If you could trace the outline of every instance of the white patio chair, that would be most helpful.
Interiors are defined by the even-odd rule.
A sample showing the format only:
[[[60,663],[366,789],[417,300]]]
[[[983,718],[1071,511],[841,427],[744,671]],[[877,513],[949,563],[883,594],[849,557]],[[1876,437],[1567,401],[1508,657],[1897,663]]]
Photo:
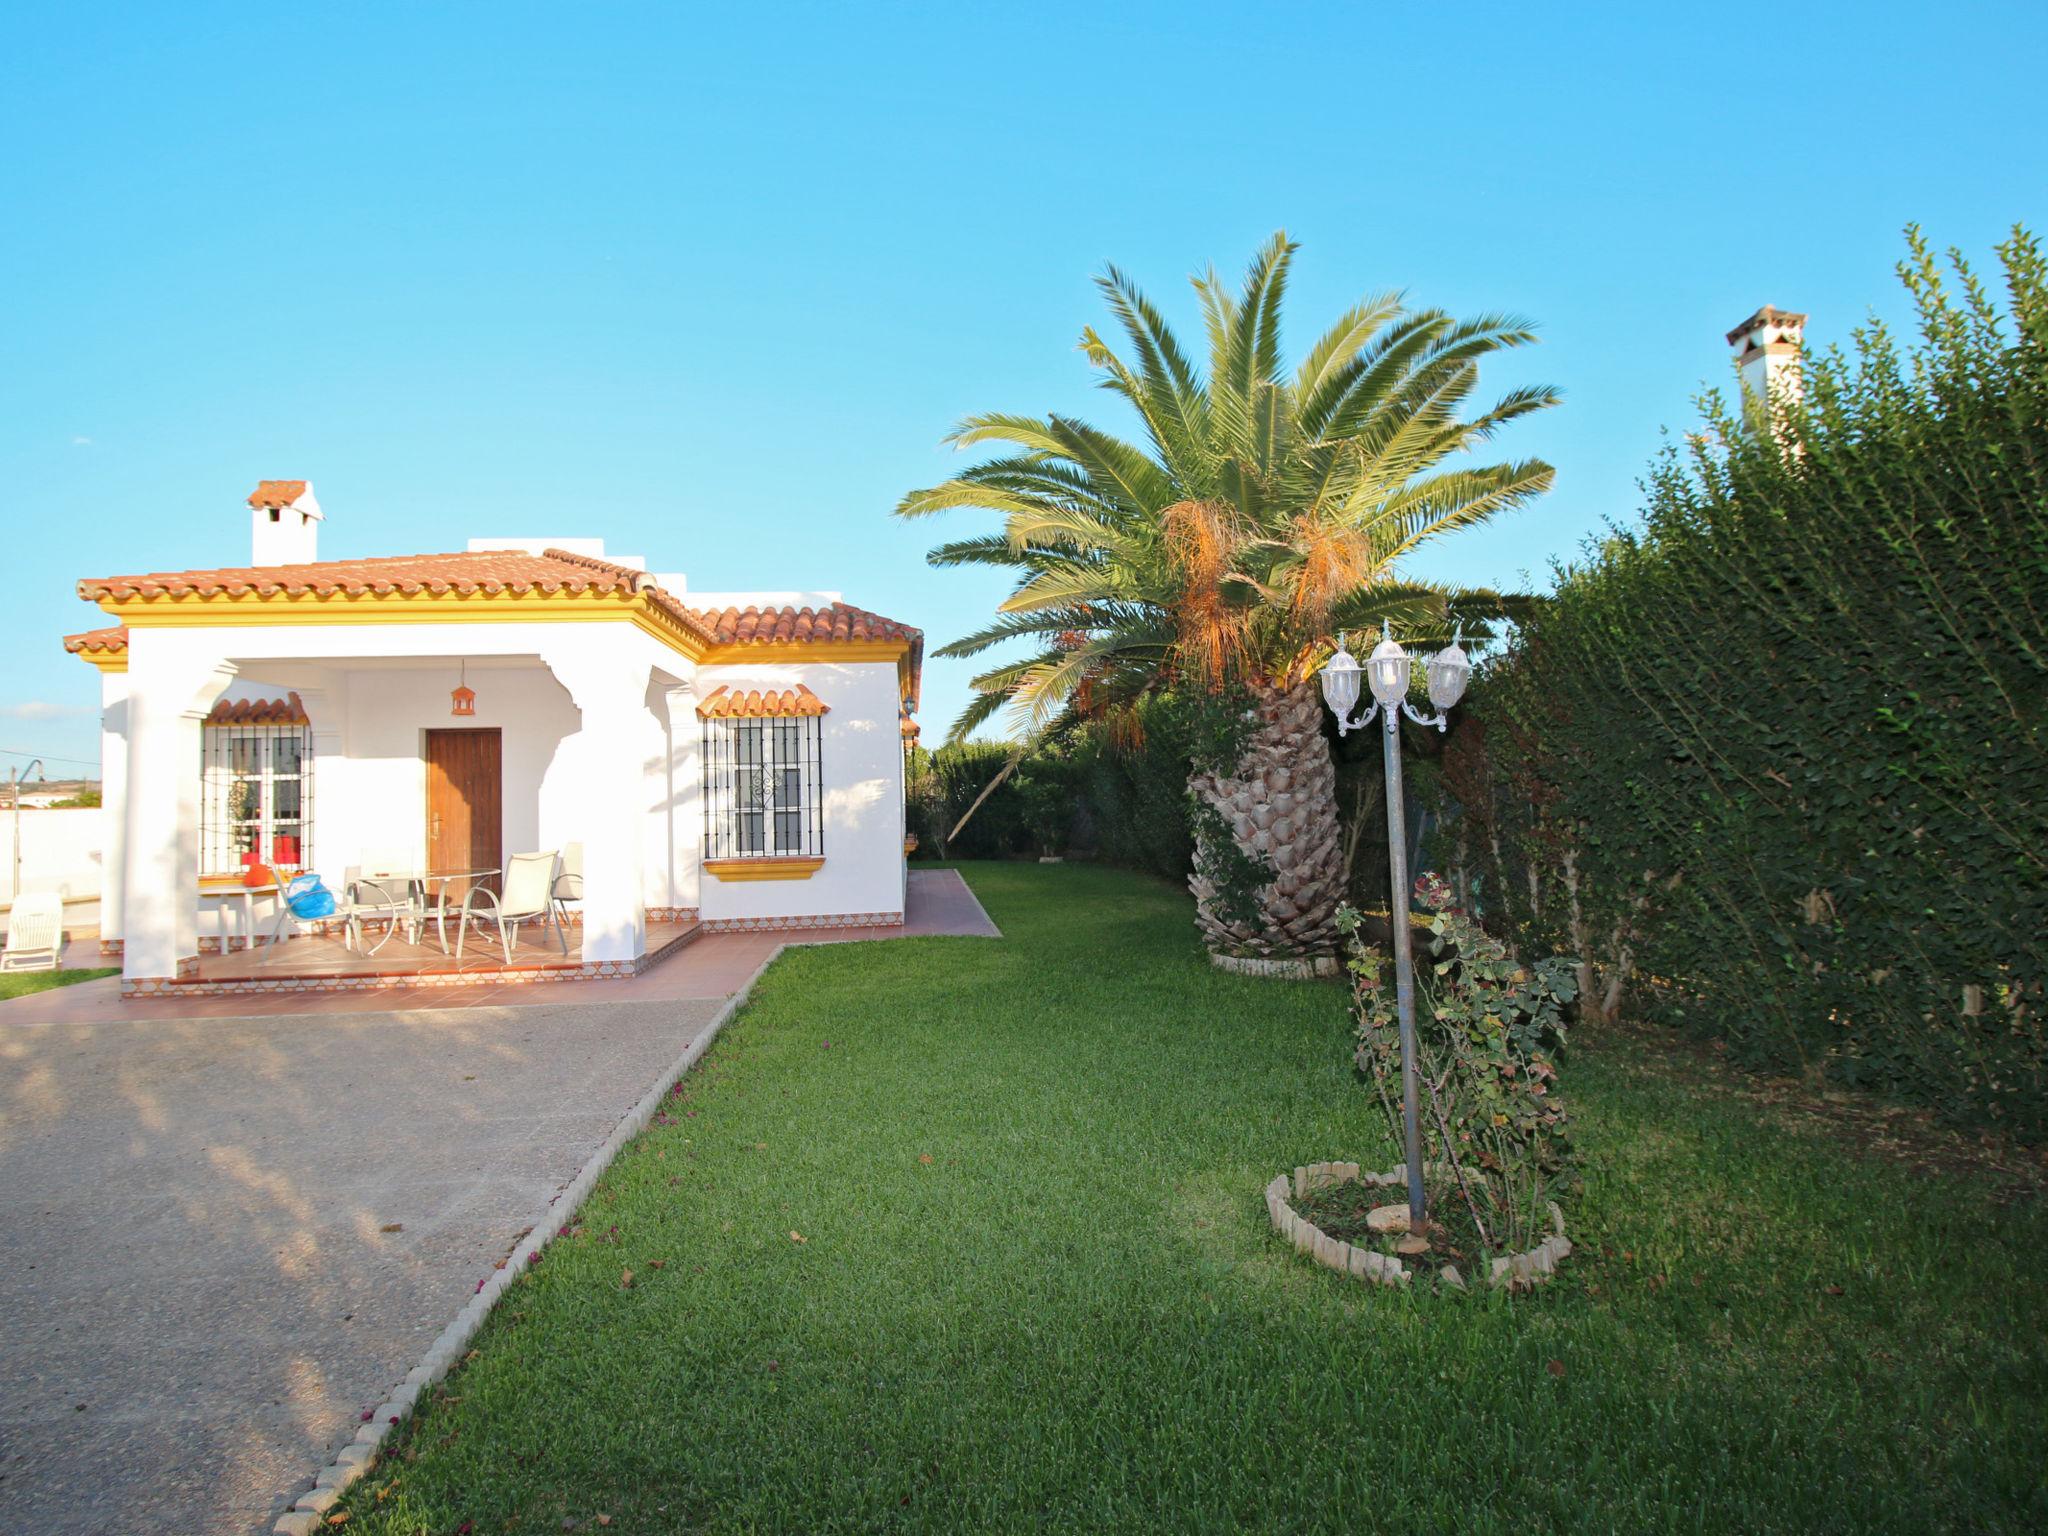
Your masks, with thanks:
[[[402,857],[366,854],[363,864],[348,867],[345,873],[344,899],[352,904],[361,899],[364,917],[389,916],[405,934],[408,942],[417,944],[429,915],[425,882],[414,873],[412,863]]]
[[[9,915],[5,949],[0,954],[0,971],[56,970],[64,941],[62,896],[58,893],[36,892],[16,895]]]
[[[532,920],[554,927],[562,953],[567,954],[566,938],[556,920],[553,893],[562,860],[557,851],[539,851],[512,855],[505,867],[502,894],[494,895],[487,887],[475,886],[464,897],[462,920],[457,933],[456,956],[459,962],[471,920],[494,923],[507,965],[511,963],[519,925]]]
[[[580,906],[583,896],[583,845],[579,842],[570,842],[563,846],[559,870],[554,883],[553,895],[558,933],[566,926],[567,907],[572,903]]]
[[[394,934],[404,931],[408,943],[417,944],[425,921],[424,907],[414,897],[409,885],[360,877],[347,883],[335,915],[345,919],[351,947],[364,954],[375,954]],[[384,923],[382,936],[365,948],[365,923]]]

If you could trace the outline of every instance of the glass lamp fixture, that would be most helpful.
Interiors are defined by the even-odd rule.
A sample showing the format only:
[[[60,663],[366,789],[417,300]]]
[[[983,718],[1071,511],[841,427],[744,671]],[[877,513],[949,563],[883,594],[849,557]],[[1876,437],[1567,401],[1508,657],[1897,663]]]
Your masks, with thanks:
[[[1471,673],[1470,661],[1462,647],[1462,627],[1458,626],[1451,646],[1434,654],[1426,665],[1427,690],[1431,701],[1439,711],[1448,710],[1456,704],[1465,692]]]
[[[1348,651],[1344,635],[1340,633],[1337,650],[1321,670],[1321,685],[1325,702],[1340,722],[1348,720],[1360,697],[1362,669]]]
[[[452,708],[451,715],[457,717],[469,717],[475,714],[476,692],[466,686],[466,659],[462,665],[461,677],[457,688],[451,691]]]
[[[1371,689],[1374,697],[1383,707],[1396,707],[1404,701],[1408,692],[1412,663],[1411,657],[1392,636],[1390,621],[1383,621],[1383,639],[1371,654],[1368,663]]]

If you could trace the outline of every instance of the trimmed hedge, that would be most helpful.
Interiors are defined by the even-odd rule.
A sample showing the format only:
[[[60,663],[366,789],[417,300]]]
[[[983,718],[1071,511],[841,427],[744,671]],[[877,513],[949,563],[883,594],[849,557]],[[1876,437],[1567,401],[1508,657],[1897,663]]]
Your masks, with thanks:
[[[2002,310],[1954,252],[1949,282],[1915,231],[1899,271],[1918,311],[1919,337],[1905,343],[1874,322],[1847,349],[1808,359],[1805,403],[1765,426],[1708,397],[1704,431],[1655,466],[1644,526],[1614,535],[1560,577],[1554,602],[1482,676],[1443,760],[1443,789],[1466,814],[1439,836],[1496,922],[1588,957],[1585,979],[1595,1009],[1624,1006],[1721,1037],[1745,1061],[1927,1104],[1955,1121],[1997,1121],[2032,1140],[2048,1129],[2042,1005],[2048,966],[2048,291],[2038,244],[2022,230],[1999,249],[2008,295]]]

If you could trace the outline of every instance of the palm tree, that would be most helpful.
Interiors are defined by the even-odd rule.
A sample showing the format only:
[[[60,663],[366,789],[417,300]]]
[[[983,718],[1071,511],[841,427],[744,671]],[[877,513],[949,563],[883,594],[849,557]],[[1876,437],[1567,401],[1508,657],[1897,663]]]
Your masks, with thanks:
[[[1002,529],[933,548],[932,564],[1005,566],[1019,577],[994,622],[936,652],[966,657],[1015,640],[1035,642],[1030,654],[987,670],[951,735],[959,740],[1010,703],[1027,735],[1071,714],[1102,715],[1169,686],[1243,700],[1213,762],[1196,762],[1191,778],[1197,853],[1190,882],[1212,952],[1265,957],[1322,955],[1333,947],[1341,881],[1340,829],[1314,674],[1337,632],[1394,620],[1404,637],[1447,635],[1453,621],[1479,632],[1525,599],[1401,578],[1396,567],[1421,546],[1528,501],[1549,487],[1554,471],[1538,460],[1479,465],[1464,457],[1509,422],[1557,402],[1549,387],[1515,389],[1482,414],[1460,417],[1487,355],[1534,340],[1529,323],[1501,314],[1460,321],[1439,310],[1407,308],[1400,294],[1372,295],[1341,315],[1289,377],[1283,370],[1279,322],[1294,245],[1278,233],[1259,252],[1234,298],[1212,272],[1193,280],[1207,326],[1210,362],[1204,378],[1155,307],[1113,266],[1096,280],[1130,347],[1126,359],[1089,327],[1080,342],[1105,387],[1135,409],[1145,432],[1142,446],[1070,417],[993,414],[969,417],[947,439],[959,447],[1002,442],[1010,450],[901,501],[896,514],[915,518],[965,506],[1001,514]]]

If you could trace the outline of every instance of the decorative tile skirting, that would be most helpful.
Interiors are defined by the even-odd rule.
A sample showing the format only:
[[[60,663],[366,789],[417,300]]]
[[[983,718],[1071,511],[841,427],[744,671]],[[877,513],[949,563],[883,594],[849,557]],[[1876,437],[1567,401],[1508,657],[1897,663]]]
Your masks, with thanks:
[[[665,922],[674,923],[697,922],[700,909],[693,907],[665,907],[657,906],[645,908],[646,921],[651,922]],[[572,925],[581,922],[580,914],[572,914]]]
[[[98,952],[102,957],[111,958],[120,958],[124,952],[124,945],[123,940],[116,938],[100,938],[98,942]]]
[[[260,946],[273,942],[268,935],[258,934],[253,936],[231,935],[224,936],[210,935],[198,937],[198,953],[202,956],[241,952],[252,947]]]
[[[1332,1238],[1297,1213],[1290,1201],[1290,1180],[1286,1174],[1276,1176],[1265,1189],[1265,1199],[1272,1225],[1299,1253],[1308,1254],[1324,1266],[1366,1281],[1391,1286],[1409,1283],[1413,1275],[1397,1258]],[[1548,1205],[1554,1232],[1532,1251],[1495,1257],[1492,1262],[1489,1283],[1495,1286],[1520,1282],[1529,1286],[1546,1281],[1555,1273],[1557,1263],[1572,1253],[1560,1208],[1552,1201]],[[1353,1181],[1372,1187],[1406,1188],[1406,1164],[1384,1173],[1362,1172],[1358,1164],[1326,1162],[1295,1167],[1292,1175],[1291,1196],[1294,1200],[1321,1188]],[[1451,1176],[1449,1167],[1425,1163],[1425,1171],[1432,1176]],[[1455,1269],[1445,1269],[1444,1280],[1463,1288]]]
[[[707,920],[700,925],[704,932],[749,932],[903,926],[903,913],[888,912],[754,918],[731,918]]]

